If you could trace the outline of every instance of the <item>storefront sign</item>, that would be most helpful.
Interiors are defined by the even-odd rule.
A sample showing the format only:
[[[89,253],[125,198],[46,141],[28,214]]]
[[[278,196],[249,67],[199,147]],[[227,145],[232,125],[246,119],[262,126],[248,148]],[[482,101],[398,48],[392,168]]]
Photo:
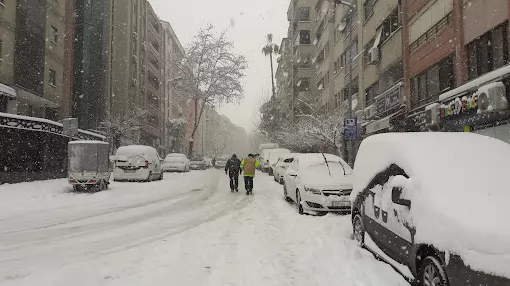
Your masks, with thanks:
[[[401,91],[402,83],[398,83],[398,84],[394,86],[379,96],[375,98],[375,104],[377,112],[377,114],[381,114],[389,110],[399,106],[401,103]]]
[[[474,93],[470,96],[463,96],[461,100],[461,98],[457,98],[453,100],[447,104],[442,104],[440,107],[440,116],[443,120],[443,118],[450,118],[454,116],[460,115],[476,111],[478,107],[478,97],[476,93]]]

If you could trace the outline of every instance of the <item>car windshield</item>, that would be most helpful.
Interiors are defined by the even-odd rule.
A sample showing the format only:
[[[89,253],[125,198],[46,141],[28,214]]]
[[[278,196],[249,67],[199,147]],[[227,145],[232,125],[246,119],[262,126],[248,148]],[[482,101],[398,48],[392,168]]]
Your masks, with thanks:
[[[510,151],[510,0],[0,0],[0,286],[222,285],[471,286],[510,286]]]

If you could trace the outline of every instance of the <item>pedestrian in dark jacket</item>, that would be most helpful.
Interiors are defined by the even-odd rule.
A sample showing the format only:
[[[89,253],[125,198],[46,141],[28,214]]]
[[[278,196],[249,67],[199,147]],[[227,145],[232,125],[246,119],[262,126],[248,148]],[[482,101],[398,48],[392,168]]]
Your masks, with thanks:
[[[235,192],[234,191],[238,192],[238,188],[239,176],[242,172],[240,167],[241,163],[241,161],[237,158],[236,154],[233,154],[231,158],[227,161],[225,168],[225,174],[228,174],[230,179],[230,186],[231,192]]]

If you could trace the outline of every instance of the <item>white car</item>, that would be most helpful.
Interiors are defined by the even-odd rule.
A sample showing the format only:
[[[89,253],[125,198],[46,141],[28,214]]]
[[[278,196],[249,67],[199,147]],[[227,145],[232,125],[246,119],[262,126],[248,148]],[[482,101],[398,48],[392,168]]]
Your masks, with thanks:
[[[178,153],[171,153],[173,154],[168,154],[165,158],[162,166],[164,171],[167,172],[175,172],[173,171],[182,172],[188,172],[190,169],[190,161],[187,157],[186,155]]]
[[[287,149],[280,148],[278,149],[274,149],[269,151],[267,158],[267,165],[266,167],[269,175],[272,176],[273,176],[274,169],[274,165],[278,162],[279,158],[280,155],[285,154],[289,154],[292,152],[291,151]]]
[[[332,211],[349,211],[351,207],[351,203],[349,197],[353,187],[351,178],[352,170],[348,164],[341,158],[330,154],[315,153],[311,154],[301,154],[295,157],[293,162],[288,169],[284,177],[284,199],[295,201],[299,214],[312,211],[321,216]]]
[[[278,162],[274,165],[273,170],[274,181],[281,183],[279,184],[283,184],[283,181],[285,173],[291,164],[293,163],[294,159],[298,154],[282,154],[284,155],[280,155]]]
[[[162,160],[154,147],[139,145],[132,145],[130,146],[123,146],[118,149],[115,156],[114,181],[143,181],[162,180],[163,178]]]

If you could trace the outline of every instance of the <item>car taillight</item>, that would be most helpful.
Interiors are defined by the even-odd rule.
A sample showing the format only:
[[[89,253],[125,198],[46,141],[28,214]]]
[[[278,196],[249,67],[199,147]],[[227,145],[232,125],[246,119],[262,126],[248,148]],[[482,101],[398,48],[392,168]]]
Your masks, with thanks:
[[[89,183],[95,183],[97,181],[95,180],[89,180]]]
[[[68,181],[72,184],[77,184],[78,183],[77,180],[70,180]]]
[[[145,164],[144,168],[147,169],[148,169],[149,165],[149,164],[148,160],[145,160]]]

